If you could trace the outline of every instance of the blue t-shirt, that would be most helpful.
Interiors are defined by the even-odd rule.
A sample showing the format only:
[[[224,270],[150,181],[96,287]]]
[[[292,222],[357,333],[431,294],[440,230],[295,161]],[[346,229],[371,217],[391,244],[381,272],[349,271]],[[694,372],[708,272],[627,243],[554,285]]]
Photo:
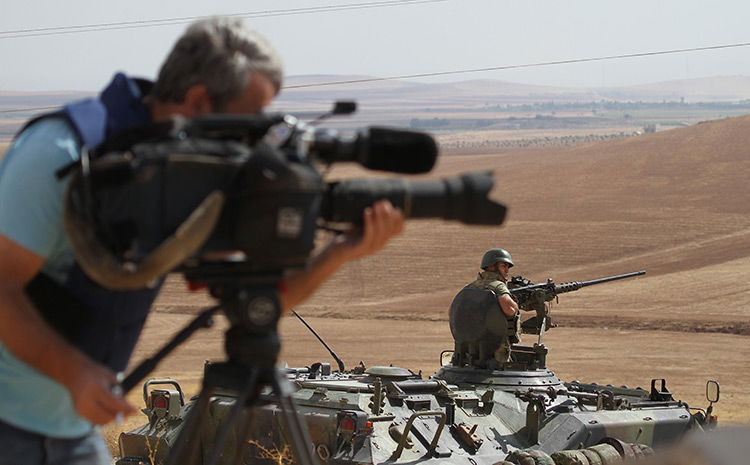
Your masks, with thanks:
[[[41,119],[20,134],[4,155],[0,164],[0,234],[46,259],[41,271],[59,283],[64,282],[67,271],[75,260],[63,226],[62,213],[67,179],[59,180],[56,176],[56,171],[79,158],[80,148],[77,136],[67,121],[63,117]],[[17,427],[49,436],[67,438],[79,437],[90,431],[92,425],[77,414],[67,389],[18,359],[0,342],[0,419]]]

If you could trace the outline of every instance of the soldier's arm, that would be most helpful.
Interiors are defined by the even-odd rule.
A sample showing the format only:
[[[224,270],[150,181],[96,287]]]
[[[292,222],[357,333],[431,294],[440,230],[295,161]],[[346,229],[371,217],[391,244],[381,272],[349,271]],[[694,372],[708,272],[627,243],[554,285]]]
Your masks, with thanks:
[[[512,317],[519,313],[519,309],[518,304],[513,300],[510,294],[503,294],[498,299],[501,308],[504,314],[508,317]]]

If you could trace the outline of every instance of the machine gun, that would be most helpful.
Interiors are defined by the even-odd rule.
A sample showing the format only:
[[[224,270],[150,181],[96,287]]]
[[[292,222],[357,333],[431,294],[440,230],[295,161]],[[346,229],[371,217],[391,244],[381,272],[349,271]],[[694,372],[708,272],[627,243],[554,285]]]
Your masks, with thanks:
[[[528,334],[537,334],[542,335],[544,331],[554,326],[550,319],[546,303],[554,299],[560,294],[575,291],[584,287],[627,278],[643,275],[647,272],[643,270],[639,271],[580,282],[575,281],[559,284],[555,284],[551,277],[546,283],[536,284],[530,284],[530,281],[519,276],[511,279],[508,284],[509,291],[520,307],[538,312],[536,316],[528,319],[521,324],[522,332]]]

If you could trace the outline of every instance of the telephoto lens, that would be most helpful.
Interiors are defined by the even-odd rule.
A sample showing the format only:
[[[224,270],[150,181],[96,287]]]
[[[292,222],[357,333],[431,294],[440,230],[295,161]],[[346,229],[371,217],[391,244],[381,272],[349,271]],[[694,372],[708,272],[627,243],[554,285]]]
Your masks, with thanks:
[[[491,172],[472,172],[460,176],[428,181],[410,181],[398,178],[390,179],[352,179],[329,184],[329,188],[323,201],[321,215],[324,220],[335,222],[357,223],[361,221],[363,210],[378,200],[387,199],[395,206],[401,208],[407,218],[434,218],[453,220],[472,225],[501,225],[506,217],[506,207],[489,199],[488,195],[494,184],[494,180]]]

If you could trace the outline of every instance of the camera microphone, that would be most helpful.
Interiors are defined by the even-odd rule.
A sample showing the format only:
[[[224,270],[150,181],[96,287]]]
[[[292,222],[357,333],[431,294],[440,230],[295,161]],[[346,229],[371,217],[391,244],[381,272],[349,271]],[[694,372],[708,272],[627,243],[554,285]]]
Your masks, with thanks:
[[[308,149],[311,156],[325,163],[344,162],[356,162],[369,169],[396,173],[411,174],[427,173],[434,167],[438,154],[438,148],[434,139],[428,133],[380,127],[371,127],[358,132],[352,137],[342,137],[336,131],[316,129],[310,132]],[[269,129],[276,124],[284,122],[284,115],[264,115],[249,117],[241,117],[217,114],[198,117],[186,122],[182,122],[178,127],[191,137],[204,137],[218,139],[246,140],[253,143],[265,135]]]
[[[375,127],[369,129],[366,145],[367,149],[362,152],[361,157],[358,161],[364,166],[370,169],[410,174],[425,173],[430,171],[434,166],[438,153],[438,149],[434,139],[426,133]]]
[[[378,127],[372,127],[360,132],[351,140],[341,139],[334,131],[321,131],[316,133],[310,149],[315,158],[328,163],[347,161],[357,162],[368,169],[408,174],[416,174],[429,172],[434,166],[438,153],[437,144],[431,136],[425,133],[419,132]]]

